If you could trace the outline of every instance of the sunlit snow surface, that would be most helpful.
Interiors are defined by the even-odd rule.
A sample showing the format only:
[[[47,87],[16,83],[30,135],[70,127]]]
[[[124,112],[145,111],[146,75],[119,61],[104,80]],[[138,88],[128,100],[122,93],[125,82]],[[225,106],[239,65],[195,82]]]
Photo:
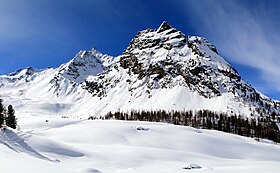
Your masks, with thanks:
[[[32,116],[20,119],[21,127],[21,131],[7,129],[0,132],[0,168],[11,173],[27,172],[30,173],[47,173],[54,172],[61,173],[68,172],[91,173],[119,173],[140,173],[147,172],[151,173],[198,172],[245,173],[252,172],[257,173],[280,172],[280,146],[269,143],[264,143],[258,142],[253,139],[211,130],[200,130],[193,128],[162,123],[136,122],[105,120],[88,120],[68,119],[50,116],[44,118],[40,117]],[[199,165],[202,169],[183,169],[190,165]]]

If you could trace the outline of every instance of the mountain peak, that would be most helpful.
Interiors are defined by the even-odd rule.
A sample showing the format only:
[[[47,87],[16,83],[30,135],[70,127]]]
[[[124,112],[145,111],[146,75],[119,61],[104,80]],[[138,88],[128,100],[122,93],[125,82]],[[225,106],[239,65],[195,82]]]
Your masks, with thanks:
[[[38,70],[32,67],[28,67],[24,69],[20,69],[16,71],[9,74],[9,76],[13,76],[24,75],[32,75],[36,72],[38,72]]]
[[[174,28],[166,21],[163,21],[159,28],[157,30],[158,33],[165,31],[169,29],[170,29]]]
[[[83,50],[78,53],[75,57],[68,62],[62,65],[61,66],[59,70],[59,74],[68,79],[77,83],[83,82],[89,75],[95,75],[101,72],[107,67],[113,63],[113,57],[107,55],[100,52],[95,48],[94,48],[90,50]]]
[[[125,50],[123,54],[129,54],[133,52],[133,51],[142,50],[144,49],[148,51],[152,51],[154,49],[159,49],[163,47],[169,50],[173,47],[177,47],[178,48],[183,46],[186,45],[187,41],[187,36],[181,32],[174,28],[165,21],[160,25],[161,26],[157,29],[148,29],[138,32],[136,36],[132,39],[129,45]]]

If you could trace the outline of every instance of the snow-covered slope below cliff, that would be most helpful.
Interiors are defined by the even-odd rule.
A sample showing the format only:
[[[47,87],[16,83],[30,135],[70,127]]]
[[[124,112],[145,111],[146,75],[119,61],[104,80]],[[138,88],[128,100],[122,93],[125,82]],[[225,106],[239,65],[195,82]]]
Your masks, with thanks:
[[[0,131],[0,168],[11,173],[26,172],[33,173],[37,172],[46,173],[52,172],[67,173],[109,173],[113,172],[118,173],[138,173],[142,172],[157,173],[172,173],[176,172],[181,173],[192,171],[198,172],[229,173],[242,173],[253,172],[257,173],[276,172],[280,171],[279,163],[280,161],[280,146],[275,144],[258,142],[253,139],[211,130],[200,130],[192,128],[161,123],[110,121],[89,120],[83,121],[75,119],[64,119],[50,115],[47,119],[48,122],[41,118],[35,117],[25,118],[21,126],[23,131],[20,132],[8,129]],[[192,164],[200,165],[201,169],[188,170],[182,169]]]

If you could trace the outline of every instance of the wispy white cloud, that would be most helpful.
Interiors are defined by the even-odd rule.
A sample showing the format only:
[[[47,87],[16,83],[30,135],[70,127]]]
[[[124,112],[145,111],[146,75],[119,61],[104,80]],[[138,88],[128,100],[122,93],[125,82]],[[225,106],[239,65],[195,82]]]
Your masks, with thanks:
[[[63,20],[56,14],[59,13],[59,7],[55,8],[57,3],[54,2],[50,3],[51,0],[40,1],[32,0],[20,0],[22,1],[14,0],[0,0],[0,36],[0,44],[4,44],[6,42],[22,41],[24,40],[26,41],[34,39],[58,39],[67,34],[68,30],[64,29],[69,26],[64,25],[69,23],[70,19],[68,21],[64,19]],[[52,37],[49,36],[52,35]]]
[[[261,1],[256,1],[249,4],[245,1],[234,1],[228,0],[226,1],[209,0],[205,1],[199,1],[199,3],[194,1],[186,1],[188,8],[196,17],[197,21],[195,22],[198,27],[198,32],[203,35],[204,35],[216,44],[221,53],[228,59],[236,63],[252,67],[258,69],[261,75],[261,76],[267,87],[262,87],[262,89],[269,90],[274,90],[280,93],[280,26],[279,19],[280,15],[279,8],[279,3],[273,4],[267,4],[267,2]]]
[[[0,32],[0,39],[1,41],[5,41],[9,39],[14,39],[23,36],[23,33],[19,31],[26,30],[26,26],[27,27],[25,23],[26,19],[26,14],[18,7],[23,7],[23,4],[18,4],[12,5],[12,3],[8,1],[4,0],[1,0],[0,3],[1,3],[0,8],[0,19],[1,23]],[[29,34],[27,33],[25,33],[25,34]]]

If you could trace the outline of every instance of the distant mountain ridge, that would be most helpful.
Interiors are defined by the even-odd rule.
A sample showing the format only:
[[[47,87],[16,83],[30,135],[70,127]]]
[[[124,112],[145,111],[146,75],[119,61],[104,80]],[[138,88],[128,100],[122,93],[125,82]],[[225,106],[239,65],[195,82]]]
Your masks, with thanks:
[[[42,109],[52,109],[54,114],[85,116],[91,115],[102,116],[109,111],[128,111],[133,109],[138,110],[144,109],[149,110],[200,110],[204,109],[248,116],[265,116],[280,112],[280,103],[269,98],[256,91],[252,86],[245,82],[234,68],[220,56],[215,46],[204,38],[196,36],[189,36],[184,34],[164,21],[158,29],[147,29],[138,33],[121,55],[117,57],[112,57],[101,53],[94,49],[87,51],[80,51],[73,59],[57,68],[51,68],[39,71],[30,67],[10,74],[0,76],[0,93],[12,101],[22,97],[27,100],[26,105],[38,104],[37,100],[42,103],[36,112]],[[18,103],[19,110],[23,111],[26,106]],[[51,105],[47,108],[42,105],[46,102]]]

